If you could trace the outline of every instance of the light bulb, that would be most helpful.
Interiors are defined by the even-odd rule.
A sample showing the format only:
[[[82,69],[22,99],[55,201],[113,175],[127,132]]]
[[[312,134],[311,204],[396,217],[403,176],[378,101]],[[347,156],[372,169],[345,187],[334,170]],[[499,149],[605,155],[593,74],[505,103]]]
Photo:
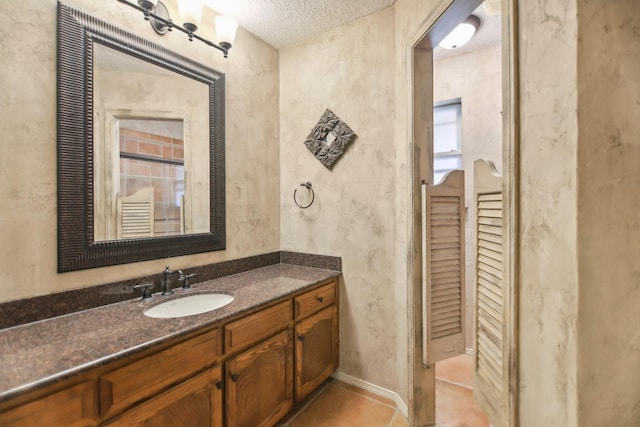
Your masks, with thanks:
[[[179,0],[178,4],[179,8],[179,12],[184,26],[188,31],[195,32],[200,25],[202,15],[203,7],[203,0]]]
[[[229,49],[233,45],[238,27],[238,23],[233,19],[229,17],[225,16],[216,16],[215,21],[216,32],[219,43],[222,48]]]

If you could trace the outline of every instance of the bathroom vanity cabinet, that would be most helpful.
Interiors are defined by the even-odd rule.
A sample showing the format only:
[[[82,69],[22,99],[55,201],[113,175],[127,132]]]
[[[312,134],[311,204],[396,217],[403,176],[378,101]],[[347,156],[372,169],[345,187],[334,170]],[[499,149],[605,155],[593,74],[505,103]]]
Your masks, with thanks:
[[[295,298],[296,315],[295,334],[296,338],[295,351],[295,395],[296,401],[301,400],[333,373],[337,369],[339,362],[339,351],[338,312],[337,303],[338,297],[336,283],[331,283]]]
[[[0,424],[4,427],[31,426],[97,426],[112,427],[188,425],[192,427],[244,427],[271,426],[289,411],[297,401],[302,399],[329,377],[338,366],[338,289],[335,281],[291,296],[246,315],[240,315],[161,345],[104,365],[87,372],[73,376],[49,387],[21,396],[14,402],[4,402],[0,407]]]

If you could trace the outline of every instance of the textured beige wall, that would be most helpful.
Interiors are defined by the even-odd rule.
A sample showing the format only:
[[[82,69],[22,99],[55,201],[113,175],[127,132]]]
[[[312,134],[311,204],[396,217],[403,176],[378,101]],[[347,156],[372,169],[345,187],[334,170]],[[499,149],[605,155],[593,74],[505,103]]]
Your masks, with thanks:
[[[553,0],[542,3],[520,3],[520,91],[521,125],[520,244],[520,418],[522,426],[575,426],[577,401],[576,384],[576,326],[578,289],[576,235],[577,229],[576,190],[577,122],[576,57],[577,37],[575,1]]]
[[[476,230],[474,218],[476,214],[473,191],[473,162],[477,159],[490,159],[502,174],[502,99],[501,44],[496,45],[464,54],[444,58],[434,62],[434,102],[449,100],[455,98],[461,98],[462,119],[462,138],[463,168],[465,172],[465,204],[467,208],[465,227],[466,251],[465,341],[467,349],[473,347],[473,287],[475,275],[475,257],[474,242]]]
[[[182,268],[278,250],[280,234],[279,211],[279,192],[278,51],[241,29],[227,60],[219,52],[199,42],[189,43],[185,36],[176,32],[163,36],[157,35],[139,13],[115,1],[70,0],[65,3],[112,23],[226,74],[226,119],[227,251],[210,253],[61,274],[57,274],[56,213],[56,2],[52,0],[0,1],[0,55],[3,59],[0,68],[0,107],[4,113],[0,117],[3,142],[0,146],[0,197],[4,202],[0,207],[0,235],[3,243],[0,247],[0,301],[4,301],[136,277],[161,271],[168,262],[175,268]],[[174,1],[166,1],[173,15],[178,16]],[[215,37],[210,29],[203,29],[202,35],[209,38]]]
[[[520,420],[523,427],[534,426],[565,427],[577,425],[576,358],[576,327],[578,296],[577,253],[577,150],[578,146],[576,69],[577,29],[575,0],[551,0],[544,2],[520,2],[519,19],[521,115],[520,126],[521,147],[520,178],[520,311]]]
[[[404,321],[404,306],[397,306],[395,299],[395,266],[394,247],[395,225],[394,184],[395,150],[393,136],[394,95],[393,90],[393,62],[389,59],[393,48],[393,10],[389,8],[301,44],[280,50],[280,113],[281,211],[282,249],[342,256],[344,280],[341,298],[341,370],[347,374],[396,391],[406,369],[398,359],[396,347],[400,339],[406,347],[405,337],[397,333]],[[351,127],[358,136],[331,171],[325,168],[302,143],[327,107]],[[292,196],[294,189],[303,190],[298,184],[311,180],[316,194],[315,202],[310,208],[302,210],[295,205]]]
[[[578,355],[579,425],[584,427],[607,426],[631,427],[640,425],[640,137],[640,2],[633,0],[608,1],[604,0],[581,0],[578,7],[579,40],[578,47],[578,131],[579,135],[578,158],[578,244],[579,288]]]

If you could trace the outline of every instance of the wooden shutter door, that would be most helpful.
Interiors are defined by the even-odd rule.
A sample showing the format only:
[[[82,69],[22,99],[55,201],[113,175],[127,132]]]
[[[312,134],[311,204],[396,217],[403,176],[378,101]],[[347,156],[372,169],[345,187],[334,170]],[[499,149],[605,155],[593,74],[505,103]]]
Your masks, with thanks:
[[[477,228],[475,241],[476,263],[474,290],[475,299],[474,308],[474,369],[475,373],[474,394],[494,427],[507,426],[509,406],[509,349],[507,325],[507,302],[505,298],[504,240],[505,230],[503,219],[503,200],[502,179],[491,162],[477,159],[474,163],[474,189],[477,212],[476,221]]]
[[[464,203],[464,171],[456,170],[448,173],[438,185],[422,185],[423,195],[423,294],[425,310],[423,312],[423,364],[428,365],[461,354],[465,352],[464,333],[465,280]]]
[[[127,239],[154,236],[154,187],[143,187],[131,196],[117,196],[117,239]]]

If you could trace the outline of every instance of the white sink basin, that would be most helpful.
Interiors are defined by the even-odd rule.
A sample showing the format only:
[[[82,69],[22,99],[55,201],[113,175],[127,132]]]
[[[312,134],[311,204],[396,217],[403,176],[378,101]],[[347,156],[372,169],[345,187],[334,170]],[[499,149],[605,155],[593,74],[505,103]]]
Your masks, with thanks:
[[[234,297],[230,295],[213,293],[215,294],[199,294],[181,297],[159,304],[144,311],[144,315],[154,318],[173,318],[182,317],[199,314],[211,311],[225,306],[233,301]]]

